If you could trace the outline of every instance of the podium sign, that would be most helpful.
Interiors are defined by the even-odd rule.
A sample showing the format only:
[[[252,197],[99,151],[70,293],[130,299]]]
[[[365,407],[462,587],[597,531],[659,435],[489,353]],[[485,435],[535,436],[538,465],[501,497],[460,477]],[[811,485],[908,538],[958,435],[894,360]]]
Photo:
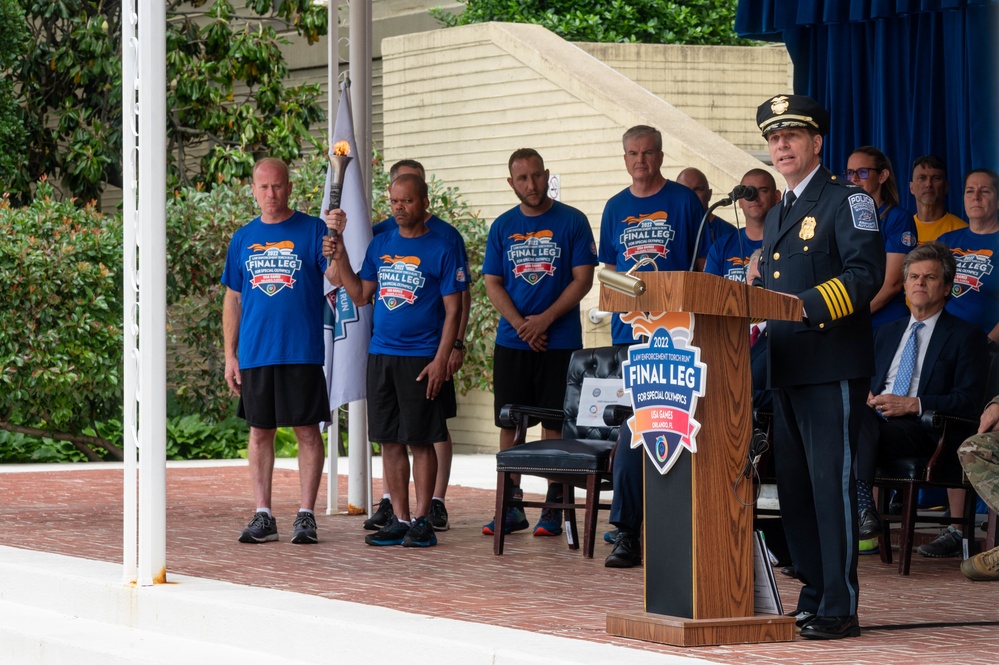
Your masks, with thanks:
[[[625,381],[639,382],[631,387],[636,413],[634,435],[655,454],[646,455],[644,488],[645,528],[644,532],[645,612],[608,612],[607,629],[610,634],[682,646],[793,640],[793,617],[754,616],[754,595],[752,482],[741,482],[742,496],[736,496],[736,484],[746,465],[752,426],[752,397],[749,355],[749,317],[800,320],[801,304],[796,299],[703,273],[673,272],[642,272],[649,288],[637,298],[601,287],[600,309],[627,313],[621,318],[650,339],[629,354],[629,362],[654,362],[657,348],[665,365],[654,383],[650,367],[629,376],[631,364],[623,366]],[[650,406],[656,413],[640,416],[642,386],[646,386],[648,402],[672,399],[671,407]],[[658,436],[663,436],[668,457],[671,441],[679,448],[668,465],[659,464]],[[674,408],[686,398],[692,407],[686,418]],[[672,428],[657,430],[671,418],[679,420]]]

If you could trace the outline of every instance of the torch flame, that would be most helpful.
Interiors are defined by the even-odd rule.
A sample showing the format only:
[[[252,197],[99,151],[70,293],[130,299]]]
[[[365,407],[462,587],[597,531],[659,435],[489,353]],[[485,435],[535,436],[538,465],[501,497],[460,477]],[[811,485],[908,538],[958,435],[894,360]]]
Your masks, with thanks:
[[[348,155],[350,152],[349,142],[342,140],[335,143],[333,147],[333,154],[337,156],[341,156]]]

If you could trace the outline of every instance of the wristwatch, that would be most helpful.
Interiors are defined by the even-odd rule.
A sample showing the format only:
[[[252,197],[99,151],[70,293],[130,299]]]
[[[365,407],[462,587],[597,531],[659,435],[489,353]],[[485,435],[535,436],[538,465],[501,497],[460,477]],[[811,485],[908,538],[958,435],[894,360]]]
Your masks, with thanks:
[[[457,350],[464,351],[466,347],[465,346],[464,342],[460,339],[456,339],[453,344],[453,348]]]

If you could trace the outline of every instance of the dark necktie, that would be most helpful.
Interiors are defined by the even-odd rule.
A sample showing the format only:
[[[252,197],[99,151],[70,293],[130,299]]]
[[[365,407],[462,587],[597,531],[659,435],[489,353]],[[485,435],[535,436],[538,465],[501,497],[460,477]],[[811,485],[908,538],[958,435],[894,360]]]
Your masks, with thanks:
[[[780,225],[782,226],[788,215],[790,210],[796,199],[796,196],[792,190],[784,197],[783,206],[780,215]]]
[[[755,345],[759,338],[761,333],[760,329],[757,324],[752,325],[750,339],[751,343],[751,347]]]

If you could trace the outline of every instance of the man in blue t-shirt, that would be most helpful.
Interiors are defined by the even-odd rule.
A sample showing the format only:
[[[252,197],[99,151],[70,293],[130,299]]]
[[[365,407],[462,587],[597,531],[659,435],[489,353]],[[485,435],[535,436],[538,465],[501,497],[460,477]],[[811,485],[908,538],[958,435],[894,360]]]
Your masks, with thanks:
[[[665,178],[661,172],[664,157],[661,132],[652,127],[641,125],[628,129],[623,136],[625,165],[633,183],[607,201],[602,216],[598,260],[611,270],[625,273],[645,258],[652,259],[658,271],[685,271],[690,269],[693,258],[697,229],[704,210],[701,202],[691,189]],[[617,344],[631,344],[635,342],[629,325],[621,323],[619,313],[612,316],[612,343]],[[653,266],[647,263],[638,270],[652,270]],[[698,255],[705,256],[707,251],[702,248]]]
[[[381,444],[385,479],[394,513],[380,530],[364,538],[367,545],[384,546],[429,547],[437,544],[434,528],[428,519],[437,470],[434,443],[448,439],[447,416],[453,409],[454,389],[448,390],[448,360],[456,339],[461,311],[461,292],[466,289],[466,269],[457,246],[450,239],[428,228],[425,222],[428,200],[426,183],[419,176],[408,174],[399,176],[389,187],[391,206],[399,228],[376,236],[367,248],[360,273],[355,275],[339,237],[328,237],[324,242],[324,254],[332,257],[345,290],[357,306],[369,303],[374,296],[373,329],[367,364],[368,438]],[[409,489],[410,466],[406,446],[413,452],[412,469],[416,492],[415,519],[410,520]],[[342,210],[333,210],[327,216],[327,227],[341,234],[347,220]]]
[[[334,274],[322,254],[322,240],[326,232],[323,221],[288,208],[291,187],[285,162],[267,157],[254,164],[252,190],[262,214],[236,232],[231,240],[221,281],[226,286],[223,313],[226,382],[239,397],[238,413],[251,425],[247,457],[257,507],[254,517],[238,539],[243,543],[257,543],[278,540],[277,524],[270,509],[276,427],[292,427],[298,442],[301,494],[301,507],[294,524],[293,544],[317,543],[314,509],[325,453],[318,423],[329,420],[330,412],[323,370],[324,353],[323,328],[324,280],[332,280]]]
[[[470,274],[464,239],[458,230],[427,210],[425,222],[427,227],[441,235],[452,239],[459,248],[469,287],[462,294],[462,309],[457,338],[448,360],[448,390],[453,391],[453,377],[462,366],[465,354],[464,341],[471,307]],[[429,519],[436,531],[444,531],[449,529],[449,518],[445,503],[453,456],[453,443],[449,432],[448,438],[434,444],[438,464],[436,480],[430,510]],[[393,164],[389,172],[391,184],[399,175],[412,174],[426,181],[425,169],[419,161],[405,158]],[[380,502],[377,511],[362,525],[369,530],[378,530],[386,524],[393,510],[390,498],[386,492]],[[393,215],[372,227],[373,236],[394,231],[399,227]],[[448,414],[449,419],[456,416],[456,402],[455,409]]]
[[[494,410],[500,433],[500,450],[514,446],[514,430],[501,427],[498,413],[504,405],[512,403],[562,410],[568,365],[572,352],[583,347],[579,303],[592,286],[596,252],[592,231],[583,212],[548,197],[549,173],[538,151],[526,148],[515,151],[508,160],[509,184],[521,203],[498,217],[489,229],[483,268],[487,296],[501,316],[494,351]],[[561,511],[544,509],[533,533],[537,536],[561,535]],[[507,533],[530,526],[522,509],[509,509],[502,526]],[[561,422],[543,420],[544,439],[561,437]],[[493,521],[483,527],[483,534],[492,536],[497,525]],[[549,487],[549,500],[553,494],[558,485]],[[514,496],[522,496],[519,486],[514,488]]]
[[[627,130],[623,135],[624,163],[633,183],[607,201],[603,213],[600,236],[599,259],[609,271],[626,272],[644,258],[652,259],[656,265],[645,264],[638,270],[685,271],[690,269],[694,255],[697,229],[705,208],[692,189],[664,178],[661,171],[664,157],[661,132],[651,126],[638,125]],[[644,516],[642,508],[642,450],[618,445],[614,467],[614,496],[609,519],[617,528],[613,551],[604,562],[607,567],[631,567],[641,563],[640,532]],[[612,344],[633,344],[635,340],[630,326],[621,322],[619,313],[611,315]],[[698,251],[698,256],[705,256],[707,250],[702,246]]]

